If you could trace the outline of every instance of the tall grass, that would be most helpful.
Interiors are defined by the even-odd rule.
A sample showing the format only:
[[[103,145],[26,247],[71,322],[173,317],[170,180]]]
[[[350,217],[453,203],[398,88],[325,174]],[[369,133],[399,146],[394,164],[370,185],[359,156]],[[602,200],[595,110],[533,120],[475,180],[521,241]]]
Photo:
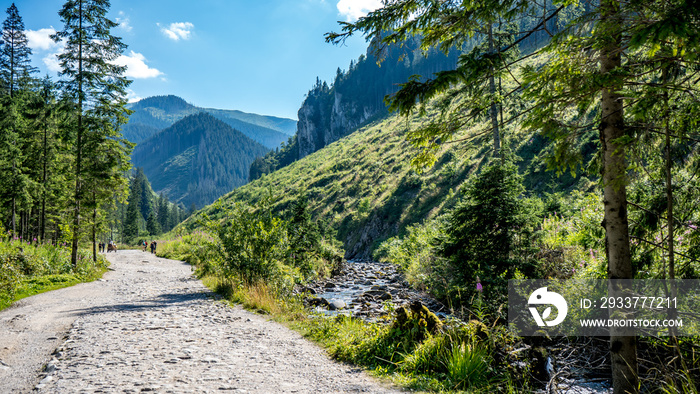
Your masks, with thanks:
[[[454,389],[462,390],[487,385],[491,379],[489,372],[489,365],[487,360],[490,356],[486,347],[477,343],[471,342],[467,343],[463,342],[458,344],[454,344],[447,356],[445,362],[448,373]]]

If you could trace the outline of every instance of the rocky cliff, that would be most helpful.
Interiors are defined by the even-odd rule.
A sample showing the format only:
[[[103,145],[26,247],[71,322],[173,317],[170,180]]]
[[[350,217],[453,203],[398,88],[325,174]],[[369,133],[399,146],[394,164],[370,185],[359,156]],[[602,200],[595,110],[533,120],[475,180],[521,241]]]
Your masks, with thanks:
[[[349,69],[345,71],[337,70],[336,77],[331,86],[317,79],[316,84],[309,92],[298,113],[298,118],[296,139],[299,159],[304,157],[349,134],[373,118],[385,115],[387,111],[384,101],[384,97],[393,93],[398,89],[398,85],[407,81],[411,75],[420,75],[427,79],[435,72],[455,67],[460,51],[456,50],[447,55],[437,51],[425,53],[419,49],[419,40],[414,40],[401,47],[385,48],[379,56],[369,48],[366,56],[361,56],[357,62],[351,62]],[[381,55],[381,65],[377,60]]]
[[[386,112],[385,108],[368,105],[351,98],[345,98],[346,96],[338,92],[333,92],[331,105],[323,100],[312,100],[312,102],[305,102],[298,112],[297,141],[300,159],[349,134],[377,114]]]

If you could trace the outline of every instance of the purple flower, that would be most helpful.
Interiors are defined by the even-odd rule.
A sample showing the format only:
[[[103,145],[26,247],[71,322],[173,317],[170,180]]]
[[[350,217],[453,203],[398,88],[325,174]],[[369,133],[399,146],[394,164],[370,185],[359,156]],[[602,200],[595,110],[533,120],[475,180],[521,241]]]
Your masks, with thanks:
[[[477,282],[476,287],[477,292],[481,292],[480,293],[483,291],[483,287],[481,283],[479,282]]]

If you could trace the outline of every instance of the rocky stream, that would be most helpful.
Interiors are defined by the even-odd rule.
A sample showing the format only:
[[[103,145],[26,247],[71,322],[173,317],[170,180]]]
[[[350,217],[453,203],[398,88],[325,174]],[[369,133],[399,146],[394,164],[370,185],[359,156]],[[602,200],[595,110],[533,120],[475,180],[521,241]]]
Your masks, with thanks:
[[[305,303],[316,312],[327,315],[335,315],[342,314],[370,321],[376,321],[388,315],[398,307],[413,304],[418,301],[441,319],[448,317],[450,311],[447,307],[429,295],[411,288],[403,275],[394,265],[366,260],[347,260],[331,278],[319,280],[299,290],[306,294]],[[610,393],[610,388],[605,379],[582,378],[576,373],[571,373],[580,360],[573,360],[564,358],[562,353],[568,353],[570,358],[576,348],[575,344],[559,345],[550,349],[549,356],[536,357],[528,361],[517,361],[525,369],[528,362],[532,364],[532,372],[539,370],[543,382],[549,382],[544,390],[537,392],[549,392],[553,391],[580,394],[595,394]],[[537,354],[532,343],[517,350]],[[588,357],[578,356],[582,360]]]
[[[448,311],[445,306],[425,293],[417,291],[411,288],[403,276],[394,265],[366,260],[348,260],[332,278],[317,281],[301,290],[309,295],[305,300],[309,306],[314,307],[317,312],[328,314],[343,314],[372,321],[390,313],[389,303],[395,307],[420,301],[424,305],[432,312],[442,318],[446,317]]]

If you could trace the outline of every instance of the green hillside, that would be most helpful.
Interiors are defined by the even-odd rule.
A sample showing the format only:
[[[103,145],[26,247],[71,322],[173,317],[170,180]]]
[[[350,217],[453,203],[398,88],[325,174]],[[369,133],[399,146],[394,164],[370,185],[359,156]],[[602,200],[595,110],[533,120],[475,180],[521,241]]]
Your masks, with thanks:
[[[267,152],[266,148],[205,112],[185,117],[168,128],[137,145],[132,154],[132,161],[135,167],[141,167],[157,193],[163,193],[171,200],[189,207],[192,203],[200,207],[210,203],[223,194],[247,182],[248,169],[253,160]]]
[[[307,190],[313,219],[322,220],[338,231],[338,239],[344,243],[347,257],[368,256],[380,242],[402,231],[406,226],[436,217],[454,205],[464,182],[490,160],[489,143],[451,144],[444,148],[435,166],[421,174],[415,172],[409,162],[416,152],[405,140],[406,120],[395,114],[360,129],[354,133],[290,165],[239,188],[223,197],[224,203],[231,204],[236,201],[255,203],[271,190],[277,199],[274,206],[280,213],[290,207],[300,190]],[[544,157],[550,147],[543,138],[526,132],[512,130],[506,138],[512,149],[524,159],[519,163],[520,171],[524,176],[527,187],[533,194],[556,190],[587,189],[593,185],[586,177],[572,177],[568,172],[559,177],[547,168]],[[217,217],[210,207],[203,210],[207,215]],[[195,220],[190,220],[184,223],[190,228],[195,226]]]

